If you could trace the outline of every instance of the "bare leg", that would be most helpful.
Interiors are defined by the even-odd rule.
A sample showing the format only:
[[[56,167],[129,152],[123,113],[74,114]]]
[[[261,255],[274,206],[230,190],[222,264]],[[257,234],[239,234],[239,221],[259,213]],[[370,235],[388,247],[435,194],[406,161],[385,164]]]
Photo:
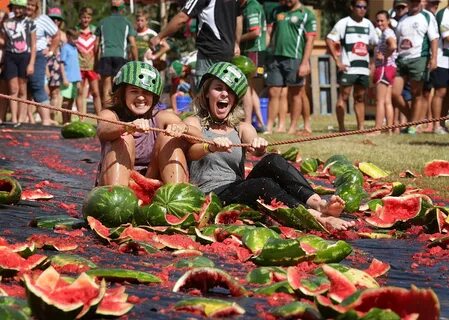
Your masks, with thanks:
[[[302,106],[301,87],[299,86],[290,86],[292,87],[288,87],[288,93],[291,103],[291,120],[290,127],[288,131],[288,134],[295,134],[296,132],[298,121],[300,116],[302,112]]]
[[[279,113],[279,106],[281,102],[281,93],[282,87],[269,87],[268,90],[269,99],[268,114],[267,131],[268,133],[272,133],[273,128],[275,120]]]
[[[301,87],[302,108],[302,113],[304,124],[304,131],[310,133],[312,132],[311,123],[311,116],[310,118],[311,111],[310,102],[307,93],[306,87],[305,85]]]
[[[73,99],[71,99],[63,98],[62,108],[67,110],[71,110],[72,108],[73,103]],[[71,121],[71,114],[66,112],[63,112],[62,117],[63,124],[70,123]]]
[[[432,100],[432,106],[431,104],[432,113],[432,117],[434,118],[438,118],[445,115],[442,114],[442,109],[444,98],[445,97],[447,92],[447,88],[443,87],[435,89],[435,93]],[[436,122],[432,125],[435,132],[441,127],[441,126],[440,122]]]
[[[25,99],[27,98],[27,79],[18,78],[19,88],[18,98]],[[27,122],[27,112],[28,106],[26,103],[20,102],[18,104],[19,116],[18,121],[21,122]]]
[[[379,128],[382,127],[385,116],[385,115],[386,93],[388,89],[387,85],[383,83],[378,83],[376,86],[376,98],[377,102],[376,107],[376,113],[375,128]],[[379,133],[381,132],[376,132]]]
[[[101,172],[100,174],[99,185],[119,185],[128,186],[131,170],[134,166],[135,152],[135,143],[132,135],[126,135],[113,141],[107,146],[109,149],[102,161]]]
[[[336,112],[339,129],[340,133],[346,131],[345,125],[344,123],[344,119],[346,111],[346,108],[352,88],[352,86],[341,86],[339,91],[336,108]]]
[[[354,109],[356,117],[357,123],[357,129],[359,130],[363,130],[364,128],[365,107],[366,89],[365,87],[359,85],[355,85],[354,88],[353,96],[354,100]]]
[[[111,104],[112,103],[111,99],[112,85],[112,77],[108,76],[104,76],[101,81],[102,91],[102,106],[106,106]]]
[[[262,127],[265,125],[261,111],[260,100],[258,95],[255,89],[251,87],[248,89],[251,90],[252,95],[251,95],[253,106],[253,112],[255,113],[257,120],[261,127]]]
[[[250,87],[248,89],[243,98],[243,106],[245,114],[245,117],[244,122],[252,124],[252,119],[253,107]]]
[[[413,121],[418,121],[421,114],[421,109],[423,105],[423,85],[422,81],[419,81],[411,80],[410,85],[411,83],[412,102],[410,119],[409,117],[408,120]]]
[[[157,138],[155,148],[153,151],[152,156],[151,165],[146,174],[147,177],[161,180],[165,183],[172,183],[189,182],[187,162],[184,151],[187,147],[187,142],[180,138],[174,138],[160,133]]]
[[[283,87],[281,90],[280,100],[279,107],[279,121],[278,128],[276,132],[282,133],[286,132],[286,119],[289,107],[288,91],[288,87]]]
[[[18,97],[19,91],[19,81],[18,77],[14,77],[8,81],[9,93],[10,96],[14,97]],[[11,122],[13,123],[17,123],[18,121],[18,102],[15,100],[9,100],[11,112]]]
[[[402,94],[404,87],[405,81],[407,81],[407,79],[402,78],[404,77],[396,76],[392,88],[392,102],[395,109],[397,109],[405,115],[408,116],[409,112],[409,107],[407,103],[403,97]]]

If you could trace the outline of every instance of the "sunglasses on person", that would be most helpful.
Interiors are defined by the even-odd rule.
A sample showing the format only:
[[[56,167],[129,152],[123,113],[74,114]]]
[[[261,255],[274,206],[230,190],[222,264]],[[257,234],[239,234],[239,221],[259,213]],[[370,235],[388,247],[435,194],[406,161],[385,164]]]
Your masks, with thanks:
[[[367,6],[365,5],[355,5],[355,8],[363,10],[366,10],[367,8]]]
[[[408,7],[404,5],[401,5],[397,6],[393,9],[398,10],[403,10],[407,8]]]

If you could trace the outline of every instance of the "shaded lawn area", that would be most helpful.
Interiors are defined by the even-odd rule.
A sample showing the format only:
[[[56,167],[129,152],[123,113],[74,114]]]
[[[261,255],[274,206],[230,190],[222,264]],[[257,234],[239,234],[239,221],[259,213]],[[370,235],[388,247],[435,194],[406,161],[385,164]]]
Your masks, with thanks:
[[[99,142],[95,139],[64,140],[60,137],[58,128],[48,128],[21,126],[13,132],[0,131],[0,169],[12,170],[24,189],[34,189],[38,187],[54,195],[54,199],[43,201],[21,201],[17,206],[0,206],[0,235],[12,242],[24,241],[33,234],[43,234],[54,235],[54,231],[29,227],[29,223],[34,217],[52,214],[65,214],[80,218],[83,199],[93,186],[99,158]],[[390,264],[391,268],[388,275],[379,279],[380,284],[410,288],[411,283],[421,288],[432,287],[439,297],[443,319],[449,319],[449,267],[449,250],[444,250],[437,255],[425,247],[426,242],[416,236],[412,230],[404,239],[389,239],[383,240],[361,239],[352,231],[332,235],[347,240],[355,250],[343,263],[363,269],[374,257]],[[138,297],[139,301],[128,315],[129,319],[167,319],[171,318],[182,319],[192,318],[192,313],[174,312],[171,308],[172,304],[189,296],[185,294],[171,292],[175,282],[186,270],[173,267],[173,263],[179,260],[166,251],[150,255],[135,255],[128,253],[120,253],[115,246],[103,243],[88,228],[66,233],[67,237],[80,245],[72,252],[87,258],[104,267],[126,268],[147,271],[165,280],[162,284],[126,284],[128,294]],[[423,161],[433,159],[447,159],[447,138],[442,139],[432,135],[424,135],[411,138],[401,136],[387,137],[382,135],[378,137],[364,137],[342,138],[324,141],[299,144],[303,157],[318,157],[324,160],[332,154],[339,153],[345,154],[353,161],[371,161],[393,173],[387,180],[397,181],[399,172],[406,170],[420,171]],[[256,266],[251,262],[242,262],[226,250],[225,246],[206,251],[204,255],[214,261],[216,266],[241,279]],[[282,304],[283,295],[272,298],[257,297],[241,298],[231,298],[247,310],[243,318],[260,318],[266,316],[271,306]],[[448,205],[448,178],[432,179],[403,180],[406,184],[428,189],[447,188],[434,193],[429,191],[430,196],[442,205]],[[19,296],[25,293],[18,288],[17,280],[2,280],[1,288],[16,288],[14,292]],[[215,290],[208,296],[229,299],[225,291]],[[43,249],[43,254],[52,255],[56,252]],[[286,139],[281,135],[274,135],[275,139]],[[255,289],[254,285],[244,284],[249,289]],[[0,129],[12,129],[3,125]]]

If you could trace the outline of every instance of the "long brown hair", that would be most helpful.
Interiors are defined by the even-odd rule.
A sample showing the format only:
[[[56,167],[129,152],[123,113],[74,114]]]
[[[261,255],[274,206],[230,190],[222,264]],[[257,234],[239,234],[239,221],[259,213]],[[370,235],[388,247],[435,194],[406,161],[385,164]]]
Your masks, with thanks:
[[[32,15],[31,18],[34,19],[38,17],[41,13],[41,8],[40,1],[38,0],[28,0],[28,5],[31,4],[35,5],[36,6],[35,10]]]
[[[112,110],[116,112],[119,117],[121,121],[131,121],[137,118],[129,109],[126,104],[126,96],[125,92],[127,84],[121,84],[116,88],[114,90],[110,101],[111,105],[107,107],[107,108]],[[157,114],[158,110],[156,110],[156,104],[149,109],[144,115],[138,117],[148,119],[152,118]],[[153,94],[153,99],[155,98]]]
[[[204,82],[202,86],[200,91],[193,101],[193,107],[196,114],[200,119],[200,122],[203,127],[208,127],[215,122],[214,121],[211,115],[210,115],[208,94],[212,81],[218,78],[212,77]],[[245,116],[243,108],[240,101],[236,98],[236,102],[228,115],[225,120],[226,125],[230,127],[235,127],[243,120]]]

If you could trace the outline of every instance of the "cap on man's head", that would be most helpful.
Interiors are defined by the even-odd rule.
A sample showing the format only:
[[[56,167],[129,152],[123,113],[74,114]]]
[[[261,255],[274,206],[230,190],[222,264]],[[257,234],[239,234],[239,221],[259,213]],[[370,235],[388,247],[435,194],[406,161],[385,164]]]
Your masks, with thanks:
[[[123,5],[124,3],[124,1],[122,0],[111,0],[111,6],[115,7],[119,7]]]
[[[408,1],[406,0],[395,0],[393,4],[393,8],[394,7],[402,5],[407,5],[408,3]]]

